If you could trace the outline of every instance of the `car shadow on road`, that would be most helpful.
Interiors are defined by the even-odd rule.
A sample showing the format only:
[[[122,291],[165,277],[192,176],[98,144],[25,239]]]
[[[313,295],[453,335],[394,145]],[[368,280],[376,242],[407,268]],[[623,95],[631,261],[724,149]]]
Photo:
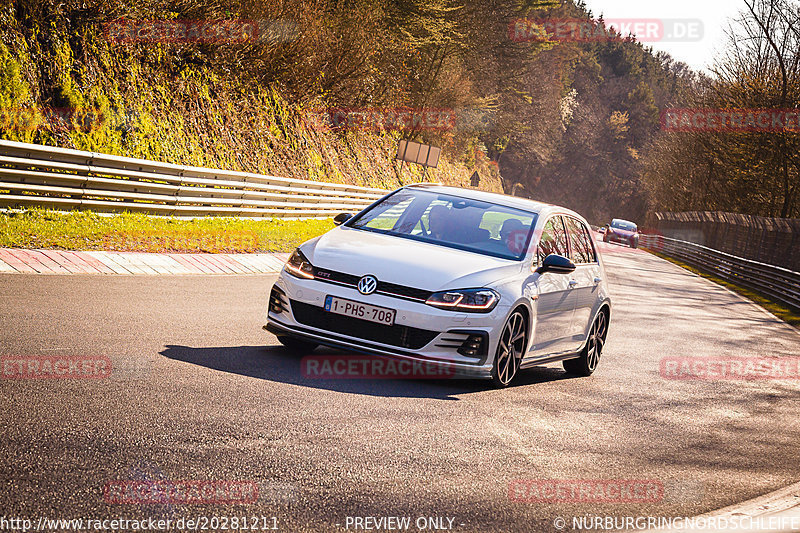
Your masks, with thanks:
[[[194,347],[178,345],[167,345],[160,353],[165,357],[219,371],[255,378],[319,389],[373,396],[459,400],[458,395],[491,391],[495,389],[487,380],[452,379],[341,379],[317,378],[305,376],[302,369],[302,356],[291,354],[281,347],[271,346]],[[511,388],[565,379],[572,377],[559,369],[542,367],[536,367],[521,371]],[[318,348],[313,355],[355,355],[325,348]]]

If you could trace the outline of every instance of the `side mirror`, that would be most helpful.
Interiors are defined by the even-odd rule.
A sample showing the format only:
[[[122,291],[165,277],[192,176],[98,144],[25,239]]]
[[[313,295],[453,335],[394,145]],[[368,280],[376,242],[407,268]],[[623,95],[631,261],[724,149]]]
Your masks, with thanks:
[[[333,218],[334,222],[337,226],[342,224],[346,222],[351,218],[353,217],[353,213],[340,213]]]
[[[561,274],[567,274],[573,272],[576,268],[575,264],[571,262],[568,258],[555,254],[549,254],[544,260],[541,266],[537,270],[538,273],[543,274],[549,272]]]

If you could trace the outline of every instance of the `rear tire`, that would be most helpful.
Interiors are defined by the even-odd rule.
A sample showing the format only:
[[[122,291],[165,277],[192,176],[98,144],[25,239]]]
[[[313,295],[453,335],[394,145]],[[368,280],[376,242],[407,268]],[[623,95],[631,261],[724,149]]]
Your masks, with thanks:
[[[566,372],[577,376],[586,377],[590,376],[596,369],[598,365],[604,345],[608,329],[608,321],[605,311],[600,311],[591,327],[589,337],[585,345],[578,358],[563,361],[562,364]]]
[[[278,336],[277,339],[284,347],[288,351],[294,354],[301,355],[310,353],[319,346],[318,344],[289,336]]]

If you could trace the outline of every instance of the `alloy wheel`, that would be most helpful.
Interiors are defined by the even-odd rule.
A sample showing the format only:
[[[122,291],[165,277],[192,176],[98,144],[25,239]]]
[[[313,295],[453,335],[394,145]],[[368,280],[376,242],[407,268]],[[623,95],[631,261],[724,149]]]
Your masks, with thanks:
[[[499,341],[495,365],[495,375],[493,376],[497,384],[501,386],[507,386],[514,378],[519,368],[520,364],[527,342],[527,328],[526,319],[522,312],[516,310],[510,316],[504,328]]]
[[[592,327],[589,337],[587,347],[587,365],[591,373],[595,370],[599,362],[606,337],[607,323],[605,313],[600,312],[597,317]]]

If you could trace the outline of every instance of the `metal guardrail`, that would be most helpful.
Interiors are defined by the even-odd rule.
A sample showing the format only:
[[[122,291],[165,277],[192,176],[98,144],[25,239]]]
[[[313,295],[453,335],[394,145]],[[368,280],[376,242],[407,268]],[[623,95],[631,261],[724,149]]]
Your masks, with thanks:
[[[162,215],[191,216],[227,216],[317,218],[328,217],[344,211],[359,211],[388,192],[383,189],[278,177],[242,172],[179,165],[92,152],[0,140],[0,206],[34,205],[59,209],[85,208],[102,212],[136,211]]]
[[[795,271],[800,271],[800,219],[766,217],[736,213],[709,211],[694,211],[690,212],[654,212],[654,232],[671,238],[693,242],[740,257],[789,269]]]
[[[780,267],[746,259],[690,242],[665,237],[661,235],[641,234],[639,243],[640,247],[653,251],[660,252],[711,273],[723,279],[739,285],[747,287],[796,308],[800,309],[800,273]]]

